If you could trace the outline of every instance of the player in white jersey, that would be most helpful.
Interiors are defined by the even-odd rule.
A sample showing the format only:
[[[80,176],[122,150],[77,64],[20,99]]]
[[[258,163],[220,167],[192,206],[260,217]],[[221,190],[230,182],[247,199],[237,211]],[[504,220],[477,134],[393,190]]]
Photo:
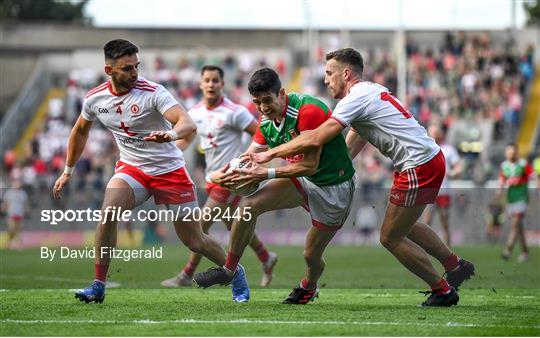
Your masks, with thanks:
[[[439,215],[441,224],[443,231],[443,240],[449,248],[451,244],[451,238],[449,224],[449,213],[451,204],[450,187],[449,180],[455,178],[461,174],[463,167],[462,162],[456,149],[451,145],[444,143],[444,136],[439,124],[433,124],[428,127],[428,133],[436,142],[440,146],[446,162],[446,173],[442,183],[441,188],[433,206],[426,208],[424,215],[424,221],[427,225],[431,223],[435,210]]]
[[[10,189],[7,190],[3,197],[3,208],[6,212],[8,219],[8,248],[17,248],[18,246],[16,242],[21,230],[28,203],[28,195],[22,188],[22,183],[18,180],[14,180]]]
[[[208,198],[203,208],[211,211],[211,218],[207,221],[201,220],[203,232],[207,234],[215,219],[221,215],[226,215],[226,210],[231,207],[236,208],[241,197],[232,194],[229,190],[211,182],[209,174],[223,167],[233,159],[239,156],[243,150],[242,137],[245,132],[251,136],[257,131],[257,121],[245,107],[234,103],[222,94],[224,83],[224,71],[219,67],[211,65],[202,66],[200,88],[203,94],[203,100],[187,112],[197,125],[197,133],[200,138],[201,146],[205,153],[206,169],[206,190]],[[277,255],[267,250],[255,233],[249,245],[254,251],[262,264],[263,275],[261,281],[261,286],[265,287],[269,285],[273,277],[272,272],[277,260]],[[200,254],[191,253],[187,264],[176,276],[162,281],[161,285],[167,287],[191,286],[193,275],[202,258]],[[178,140],[177,144],[183,151],[189,144],[189,140]],[[230,231],[232,219],[225,217],[221,219]],[[229,215],[235,213],[229,209]]]
[[[418,221],[426,205],[434,202],[445,174],[445,161],[440,149],[402,104],[383,86],[362,80],[363,60],[360,53],[350,47],[326,54],[325,82],[334,98],[341,99],[335,108],[332,117],[316,129],[302,134],[289,142],[265,152],[252,155],[258,163],[264,163],[276,157],[282,157],[302,153],[314,147],[319,147],[340,133],[345,127],[352,126],[346,138],[352,158],[358,154],[367,141],[392,160],[395,166],[394,181],[380,235],[380,241],[402,264],[428,284],[432,289],[430,297],[421,305],[426,306],[449,306],[457,304],[459,297],[455,289],[464,281],[474,275],[474,267],[471,263],[457,257],[441,240],[429,226]],[[430,261],[428,254],[439,260],[446,270],[446,278],[441,278]]]
[[[177,235],[190,250],[200,253],[219,265],[225,263],[225,253],[218,243],[202,232],[200,221],[193,219],[184,220],[197,205],[194,185],[185,169],[183,155],[174,141],[188,137],[196,130],[196,125],[187,113],[164,87],[138,76],[138,47],[127,40],[115,39],[104,45],[105,71],[111,80],[89,91],[83,103],[82,112],[71,132],[68,142],[65,170],[55,183],[52,193],[56,199],[61,198],[61,191],[70,180],[74,166],[83,151],[93,122],[97,119],[113,133],[120,152],[120,159],[117,163],[114,175],[108,183],[102,207],[102,217],[96,228],[95,243],[95,279],[91,286],[76,293],[76,298],[88,302],[103,302],[105,295],[105,283],[112,251],[116,244],[118,215],[114,215],[111,211],[131,210],[153,196],[156,204],[165,204],[174,211],[176,217],[173,221]],[[237,295],[233,294],[233,301],[248,301],[249,289],[241,267],[236,274],[236,287]]]

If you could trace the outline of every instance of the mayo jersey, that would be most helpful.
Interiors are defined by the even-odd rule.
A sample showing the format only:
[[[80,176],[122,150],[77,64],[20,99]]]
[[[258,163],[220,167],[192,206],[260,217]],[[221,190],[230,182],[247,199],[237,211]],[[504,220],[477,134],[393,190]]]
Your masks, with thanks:
[[[460,158],[458,153],[456,149],[452,146],[447,144],[444,144],[440,146],[440,147],[442,151],[445,158],[446,166],[446,174],[441,185],[441,189],[449,188],[450,187],[449,180],[449,176],[448,176],[451,169],[456,163],[460,161]]]
[[[253,138],[254,144],[258,147],[266,147],[273,148],[285,143],[289,142],[303,132],[316,129],[318,127],[331,116],[331,111],[322,101],[315,97],[296,93],[289,93],[286,97],[286,103],[283,120],[278,125],[276,121],[267,119],[264,115],[261,116],[258,129]],[[317,169],[315,175],[305,177],[318,186],[324,186],[340,184],[352,178],[355,172],[343,135],[341,133],[323,145]],[[303,159],[304,154],[299,154],[294,156],[290,156],[284,159],[290,162],[296,162]]]
[[[209,108],[202,102],[196,105],[188,112],[197,125],[197,132],[200,137],[201,146],[205,152],[206,170],[207,178],[209,173],[218,170],[233,159],[241,154],[245,147],[242,141],[242,137],[245,129],[252,123],[256,122],[255,118],[249,112],[245,107],[234,103],[227,98],[223,98],[219,105],[213,108]]]
[[[345,127],[350,126],[363,138],[373,145],[384,155],[392,160],[396,170],[401,171],[416,167],[429,161],[441,150],[432,138],[428,136],[426,131],[413,117],[394,96],[392,96],[387,88],[375,83],[365,81],[355,84],[344,98],[340,100],[334,110],[332,117]]]
[[[185,165],[183,155],[174,142],[159,143],[142,140],[153,131],[171,130],[172,126],[163,116],[166,111],[178,103],[163,86],[139,77],[134,88],[124,94],[117,94],[112,91],[110,80],[89,91],[84,100],[81,116],[88,121],[93,121],[97,118],[106,128],[112,132],[120,152],[120,160],[141,170],[149,175],[154,176],[173,171]]]
[[[502,185],[506,185],[508,187],[507,192],[507,199],[508,203],[513,203],[523,201],[527,202],[529,200],[528,193],[528,181],[533,173],[532,167],[524,159],[520,159],[514,163],[507,160],[502,163],[500,167],[499,180]]]

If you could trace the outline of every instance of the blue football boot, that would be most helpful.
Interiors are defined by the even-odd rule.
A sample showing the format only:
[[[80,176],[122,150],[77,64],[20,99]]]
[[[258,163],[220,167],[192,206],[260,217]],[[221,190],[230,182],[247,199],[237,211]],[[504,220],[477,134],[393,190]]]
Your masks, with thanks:
[[[237,269],[233,277],[232,282],[232,297],[234,302],[240,302],[238,303],[248,302],[250,295],[250,291],[249,287],[245,273],[245,270],[242,265],[238,265]]]
[[[97,280],[94,280],[92,284],[88,287],[84,289],[80,290],[75,293],[75,298],[88,303],[92,302],[101,303],[104,301],[105,295],[105,283]]]

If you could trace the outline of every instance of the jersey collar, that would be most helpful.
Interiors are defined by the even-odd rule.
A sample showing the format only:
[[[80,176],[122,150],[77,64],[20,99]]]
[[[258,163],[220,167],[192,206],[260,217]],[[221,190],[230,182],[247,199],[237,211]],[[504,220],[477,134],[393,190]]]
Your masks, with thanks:
[[[286,94],[285,97],[285,103],[284,108],[282,112],[282,123],[285,119],[288,108],[288,105],[289,101],[288,94]]]
[[[223,104],[224,100],[224,96],[221,96],[221,97],[217,105],[213,107],[210,107],[206,105],[206,101],[205,103],[203,99],[203,101],[205,106],[207,110],[213,110],[217,108]]]
[[[123,96],[129,93],[133,88],[132,88],[125,92],[120,94],[115,92],[112,87],[111,81],[109,79],[107,82],[107,86],[110,93],[115,96],[119,96],[117,97]]]
[[[351,89],[358,84],[362,82],[360,80],[356,80],[356,82],[355,80],[349,89],[347,93],[347,95],[350,94]]]

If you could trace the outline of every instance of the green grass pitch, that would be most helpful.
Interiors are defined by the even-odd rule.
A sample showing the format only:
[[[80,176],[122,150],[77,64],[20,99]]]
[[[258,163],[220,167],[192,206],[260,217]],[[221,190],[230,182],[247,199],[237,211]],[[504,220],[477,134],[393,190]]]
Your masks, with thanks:
[[[326,255],[326,270],[320,282],[321,290],[320,297],[306,306],[293,306],[279,304],[303,275],[302,247],[270,247],[280,255],[272,288],[259,288],[260,264],[251,251],[247,251],[243,260],[252,289],[252,298],[248,304],[232,304],[229,288],[215,287],[205,290],[195,288],[171,289],[159,288],[160,281],[173,275],[187,259],[187,250],[179,245],[163,247],[163,259],[153,260],[113,261],[109,280],[120,283],[120,287],[108,289],[104,304],[86,304],[76,300],[71,289],[85,287],[93,277],[93,263],[91,259],[70,259],[48,262],[39,258],[39,250],[0,251],[0,335],[7,336],[298,336],[540,336],[540,248],[532,249],[530,262],[519,264],[514,261],[504,262],[499,259],[500,247],[465,247],[456,249],[458,254],[473,261],[477,268],[477,276],[463,285],[458,306],[449,308],[420,308],[416,306],[426,298],[418,292],[427,288],[406,270],[382,247],[328,247]],[[199,271],[212,265],[204,261]]]

